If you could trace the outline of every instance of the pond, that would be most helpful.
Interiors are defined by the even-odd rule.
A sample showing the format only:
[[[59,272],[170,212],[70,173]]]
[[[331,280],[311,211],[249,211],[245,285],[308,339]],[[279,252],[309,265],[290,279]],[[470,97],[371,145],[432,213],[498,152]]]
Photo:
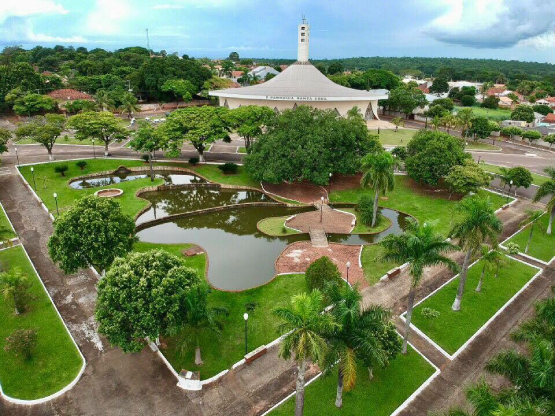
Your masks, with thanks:
[[[261,191],[249,190],[223,189],[205,187],[200,186],[192,189],[171,189],[142,193],[141,198],[148,200],[152,205],[149,210],[140,215],[136,222],[140,224],[147,221],[180,213],[215,207],[222,206],[255,202],[276,202]]]
[[[74,189],[87,189],[112,185],[124,182],[147,178],[150,176],[148,171],[139,173],[133,172],[100,176],[71,181],[69,185]],[[199,177],[189,173],[165,171],[155,171],[155,177],[163,179],[165,185],[176,185],[191,184],[206,183],[207,181]]]
[[[270,281],[274,276],[275,271],[274,267],[276,259],[286,246],[291,243],[308,239],[308,235],[304,234],[282,237],[270,237],[260,232],[256,226],[259,221],[265,218],[291,215],[313,209],[309,207],[303,208],[289,208],[281,206],[260,207],[247,206],[220,211],[196,215],[153,226],[137,233],[139,240],[154,243],[196,243],[207,252],[209,261],[208,280],[214,287],[225,290],[244,290],[262,285]],[[329,241],[348,244],[364,244],[376,242],[388,234],[401,232],[406,223],[406,215],[382,208],[381,213],[392,220],[392,227],[377,235],[329,235]]]

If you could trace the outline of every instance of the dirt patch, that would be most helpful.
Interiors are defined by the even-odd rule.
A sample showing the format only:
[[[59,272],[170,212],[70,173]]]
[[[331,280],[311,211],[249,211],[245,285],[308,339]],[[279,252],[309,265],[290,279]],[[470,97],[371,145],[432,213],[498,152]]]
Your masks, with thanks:
[[[313,247],[309,241],[302,241],[291,244],[281,253],[276,262],[276,274],[289,273],[304,273],[311,263],[321,257],[326,256],[330,258],[337,266],[343,278],[347,281],[347,269],[346,264],[350,261],[349,276],[349,283],[353,285],[357,284],[361,289],[369,286],[364,278],[363,271],[359,264],[360,245],[347,245],[332,243],[327,247]]]
[[[346,234],[350,233],[353,227],[352,223],[354,219],[353,215],[330,208],[328,205],[324,205],[321,213],[320,210],[301,213],[286,221],[287,226],[305,233],[308,233],[310,228],[317,229],[322,229],[327,233],[333,233]]]
[[[200,246],[196,245],[193,245],[195,246],[188,248],[190,249],[182,250],[182,255],[187,256],[187,257],[205,253],[205,252]]]
[[[327,193],[325,188],[307,182],[299,183],[292,183],[272,184],[264,182],[263,186],[266,191],[284,198],[310,204],[316,201],[320,201],[321,197],[327,198]]]

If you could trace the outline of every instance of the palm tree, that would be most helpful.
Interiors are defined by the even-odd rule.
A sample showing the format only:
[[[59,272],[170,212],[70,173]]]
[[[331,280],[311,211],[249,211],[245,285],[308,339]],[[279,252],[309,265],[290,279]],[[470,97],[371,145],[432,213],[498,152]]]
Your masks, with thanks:
[[[108,111],[114,108],[114,101],[112,100],[107,92],[103,90],[99,90],[96,94],[94,98],[97,105],[102,111]]]
[[[541,185],[538,190],[534,198],[534,202],[537,202],[544,198],[549,196],[551,198],[547,205],[547,211],[551,214],[548,223],[547,234],[551,236],[553,223],[555,220],[555,168],[553,167],[544,169],[544,172],[548,175],[550,179]]]
[[[490,82],[484,82],[480,88],[480,92],[482,95],[482,101],[484,100],[487,93],[493,86],[494,85],[493,82],[489,81]]]
[[[459,239],[459,246],[466,252],[459,278],[459,284],[457,294],[452,307],[454,311],[460,310],[462,298],[464,291],[468,269],[472,255],[485,243],[489,243],[493,247],[497,247],[497,239],[503,228],[502,224],[495,214],[493,206],[489,199],[481,198],[477,196],[471,196],[465,198],[458,203],[456,208],[458,212],[462,213],[462,218],[452,227],[449,237]]]
[[[296,397],[295,416],[302,416],[304,407],[304,395],[306,366],[308,361],[317,362],[323,362],[327,352],[327,346],[324,334],[332,332],[339,325],[335,323],[332,316],[326,313],[322,314],[323,306],[323,298],[320,291],[314,290],[311,294],[304,293],[292,297],[290,308],[278,308],[273,312],[282,321],[277,330],[285,336],[281,344],[279,355],[288,361],[293,355],[297,365]]]
[[[26,311],[29,301],[33,299],[33,297],[30,291],[32,284],[28,279],[27,275],[23,274],[19,267],[9,272],[0,273],[0,291],[6,300],[12,300],[16,314],[20,314]]]
[[[355,386],[357,375],[357,361],[362,361],[368,366],[370,379],[372,376],[372,369],[376,366],[386,366],[389,362],[401,349],[401,343],[394,326],[391,322],[391,313],[380,306],[372,306],[362,311],[362,297],[356,288],[352,288],[348,285],[341,285],[333,284],[328,286],[327,296],[331,301],[333,306],[332,313],[336,320],[341,326],[334,329],[327,337],[329,341],[329,352],[326,357],[325,373],[338,366],[338,379],[336,400],[335,404],[338,408],[342,407],[342,399],[343,387],[347,392]]]
[[[128,119],[130,119],[134,111],[135,112],[136,112],[140,110],[140,108],[137,104],[137,99],[132,93],[128,92],[124,93],[121,99],[121,105],[119,106],[119,110],[123,113],[127,113],[128,115]]]
[[[500,179],[500,182],[503,187],[503,191],[505,191],[506,186],[509,185],[509,193],[510,193],[512,186],[510,183],[512,179],[509,169],[504,167],[500,167],[499,172],[496,176]]]
[[[442,264],[447,266],[455,273],[458,269],[458,265],[453,261],[442,254],[454,251],[458,248],[443,238],[440,234],[436,233],[432,225],[426,223],[419,225],[414,219],[409,219],[406,231],[400,235],[388,235],[380,244],[385,250],[381,260],[400,264],[409,263],[408,269],[411,277],[411,283],[408,298],[408,305],[406,315],[406,322],[403,347],[403,353],[407,354],[407,348],[408,338],[416,291],[422,278],[425,267],[433,266]]]
[[[521,223],[519,227],[524,227],[530,225],[530,231],[528,240],[525,249],[524,253],[528,253],[529,248],[532,240],[534,228],[535,223],[540,219],[544,212],[540,210],[526,210],[527,216]]]
[[[468,130],[470,129],[472,122],[472,120],[474,117],[472,109],[467,108],[469,109],[462,109],[458,111],[457,115],[458,123],[462,129],[461,136],[464,140],[466,138]]]
[[[395,160],[389,152],[384,151],[377,154],[367,154],[362,160],[361,168],[364,173],[361,180],[361,186],[366,187],[371,186],[374,190],[374,198],[373,215],[371,227],[375,227],[377,222],[377,216],[379,193],[381,192],[385,193],[394,189],[395,182],[394,173]]]
[[[497,248],[491,249],[487,246],[483,246],[482,251],[482,258],[483,266],[479,282],[475,290],[477,292],[481,292],[482,285],[483,281],[486,271],[495,270],[495,274],[494,277],[497,278],[498,276],[499,270],[503,264],[503,260],[504,256]]]
[[[431,120],[430,125],[431,123],[435,131],[439,130],[438,129],[441,125],[442,124],[441,119],[439,116],[436,116]]]
[[[393,131],[397,132],[398,131],[398,127],[400,126],[404,127],[405,123],[403,119],[400,117],[396,117],[391,120],[391,123],[395,125],[395,130]]]
[[[208,307],[208,295],[212,289],[205,283],[198,285],[191,289],[186,298],[187,312],[186,321],[189,328],[193,334],[193,338],[195,342],[195,365],[203,365],[199,337],[201,332],[206,329],[219,333],[224,326],[217,318],[222,315],[228,316],[228,309],[221,307]],[[183,353],[187,349],[188,343],[186,338],[181,347]]]
[[[555,344],[555,297],[552,296],[541,301],[535,304],[535,313],[534,317],[520,325],[516,332],[511,334],[511,338],[517,342],[532,341],[539,339],[543,339],[547,340],[553,344]],[[555,294],[555,286],[551,286],[552,294]]]
[[[445,128],[446,128],[448,134],[449,134],[451,129],[455,128],[457,125],[457,120],[455,116],[451,113],[447,113],[446,115],[441,118],[441,125]]]

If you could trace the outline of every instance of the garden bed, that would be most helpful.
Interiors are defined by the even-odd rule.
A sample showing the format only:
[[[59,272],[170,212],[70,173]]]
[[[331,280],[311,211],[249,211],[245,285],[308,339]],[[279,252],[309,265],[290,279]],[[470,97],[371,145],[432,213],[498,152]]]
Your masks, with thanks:
[[[555,232],[550,235],[546,233],[550,216],[546,213],[538,220],[534,226],[534,230],[528,253],[525,255],[538,259],[547,264],[551,262],[555,257]],[[528,241],[530,230],[530,224],[521,230],[502,244],[505,245],[508,243],[517,243],[523,255]]]

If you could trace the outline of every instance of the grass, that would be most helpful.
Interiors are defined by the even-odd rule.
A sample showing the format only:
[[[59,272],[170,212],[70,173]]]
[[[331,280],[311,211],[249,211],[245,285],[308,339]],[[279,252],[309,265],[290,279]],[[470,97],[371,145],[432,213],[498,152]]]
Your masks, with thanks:
[[[549,214],[544,214],[537,222],[534,227],[533,235],[529,250],[526,254],[549,263],[551,259],[555,256],[555,234],[548,235],[546,232],[547,230],[549,218]],[[518,244],[523,254],[530,234],[530,226],[527,226],[508,241]]]
[[[60,144],[83,145],[92,145],[92,140],[87,139],[85,140],[77,140],[76,138],[69,136],[61,136],[56,140],[56,144]],[[14,142],[18,145],[33,144],[39,144],[32,139],[24,139]],[[104,147],[103,142],[96,141],[94,146],[100,146],[102,151]]]
[[[199,275],[204,278],[206,269],[206,254],[200,254],[193,256],[186,256],[182,254],[182,251],[190,248],[193,244],[159,244],[143,242],[136,242],[133,247],[133,251],[140,253],[155,249],[161,249],[170,253],[178,257],[183,260],[187,267],[194,269]]]
[[[486,143],[475,141],[468,141],[468,145],[464,148],[467,150],[489,151],[500,151],[501,149],[500,147],[496,146]]]
[[[53,306],[51,301],[36,275],[21,246],[17,246],[0,251],[0,262],[3,268],[10,270],[17,267],[27,275],[32,285],[30,290],[34,298],[31,302],[28,311],[23,314],[15,316],[12,306],[3,300],[0,304],[0,318],[2,322],[0,326],[0,381],[5,394],[14,398],[29,400],[42,398],[55,393],[73,381],[81,369],[83,362],[79,353]],[[37,330],[37,346],[30,361],[23,361],[4,350],[5,340],[14,330],[33,328]]]
[[[389,198],[385,199],[381,198],[379,204],[380,206],[393,209],[410,214],[422,223],[425,222],[435,222],[437,230],[446,237],[451,226],[452,216],[455,221],[457,214],[452,211],[457,201],[448,199],[446,191],[440,194],[435,189],[421,187],[407,176],[399,175],[395,177],[395,189],[387,194]],[[332,202],[339,203],[358,203],[360,197],[365,194],[373,196],[373,189],[366,189],[356,188],[345,190],[332,192],[330,197]],[[491,201],[496,209],[502,206],[507,201],[504,197],[481,189],[478,193],[481,196],[487,196]]]
[[[549,181],[549,177],[543,176],[532,172],[533,184],[539,186]],[[501,173],[500,172],[501,167],[499,166],[483,163],[480,163],[480,166],[485,170],[491,173],[497,174]]]
[[[483,108],[479,106],[468,107],[464,107],[456,106],[454,111],[459,111],[466,108],[471,108],[474,116],[479,117],[485,117],[489,119],[494,121],[498,121],[509,120],[511,115],[511,109],[495,109],[495,110]]]
[[[360,218],[360,213],[353,208],[339,208],[340,211],[348,212],[356,216],[356,223],[354,228],[351,233],[354,234],[370,234],[379,233],[385,230],[391,226],[391,221],[387,218],[382,215],[378,214],[377,226],[373,227],[369,226],[363,223]]]
[[[380,257],[384,251],[380,245],[374,244],[370,245],[365,245],[362,251],[361,261],[365,278],[369,285],[371,286],[377,283],[381,277],[382,277],[390,270],[400,265],[392,262],[381,262]]]
[[[380,133],[378,134],[378,130],[370,130],[371,134],[378,135],[379,139],[382,146],[406,146],[413,136],[418,130],[412,129],[406,129],[400,128],[396,133],[394,129],[380,129]]]
[[[271,312],[277,307],[288,306],[291,296],[306,291],[304,274],[279,276],[269,283],[261,287],[239,292],[229,292],[213,290],[209,296],[209,304],[213,307],[225,307],[229,313],[227,317],[222,318],[223,330],[219,333],[204,329],[200,334],[200,341],[202,357],[204,363],[201,367],[194,364],[195,343],[190,331],[186,328],[176,335],[162,340],[165,344],[163,350],[164,354],[173,367],[179,372],[183,369],[195,371],[200,371],[201,379],[207,379],[230,367],[235,363],[243,358],[245,351],[244,339],[245,335],[245,325],[243,317],[244,312],[249,312],[248,329],[248,350],[251,351],[262,345],[266,344],[278,337],[277,329],[278,320]],[[185,341],[186,349],[182,352],[181,347]],[[249,305],[254,306],[254,310],[248,310]]]
[[[247,153],[247,149],[244,147],[239,147],[237,151],[237,152],[241,154],[245,154]]]
[[[262,232],[268,235],[277,237],[297,234],[301,234],[300,233],[290,228],[285,227],[285,222],[290,216],[283,216],[281,217],[273,217],[267,218],[259,222],[258,227]]]
[[[5,234],[0,235],[1,238],[11,239],[16,237],[16,235],[15,231],[11,225],[5,212],[2,206],[0,204],[0,231],[5,229]]]
[[[305,399],[304,414],[308,416],[313,415],[329,415],[356,416],[361,415],[388,416],[398,407],[434,373],[434,368],[421,356],[411,348],[407,355],[399,354],[390,364],[387,368],[374,370],[374,376],[371,381],[368,376],[368,371],[359,363],[357,382],[356,386],[350,391],[343,393],[343,407],[339,409],[335,407],[335,403],[337,380],[337,370],[333,371],[327,376],[323,376],[305,388]],[[290,415],[294,414],[295,398],[294,396],[272,412],[272,416]]]
[[[200,164],[192,166],[185,166],[199,173],[210,181],[228,185],[249,186],[257,189],[261,189],[260,183],[250,178],[243,166],[239,166],[236,174],[223,174],[220,169],[218,169],[217,165],[207,164]]]
[[[493,273],[486,273],[481,292],[475,292],[483,267],[483,261],[481,260],[469,268],[465,291],[462,301],[461,310],[456,312],[450,309],[455,298],[459,281],[458,276],[433,295],[415,307],[412,322],[416,326],[448,353],[453,354],[469,339],[512,297],[536,274],[537,270],[520,262],[507,258],[507,264],[500,269],[498,278],[493,277]],[[430,308],[440,312],[439,318],[427,318],[422,315],[422,308]]]

